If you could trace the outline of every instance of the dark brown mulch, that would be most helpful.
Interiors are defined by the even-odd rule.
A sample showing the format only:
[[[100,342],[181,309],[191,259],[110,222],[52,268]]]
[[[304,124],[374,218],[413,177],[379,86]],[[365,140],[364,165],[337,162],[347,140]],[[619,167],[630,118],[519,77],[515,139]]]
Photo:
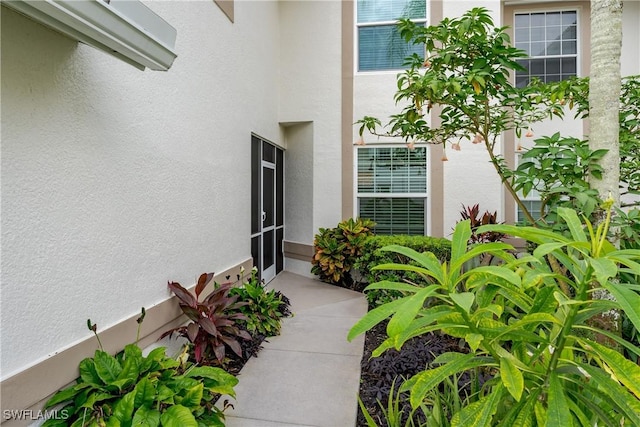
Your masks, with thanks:
[[[422,371],[440,354],[451,351],[465,351],[459,347],[459,341],[449,336],[430,333],[413,338],[404,344],[400,351],[393,349],[388,350],[378,357],[371,358],[372,353],[386,338],[386,321],[379,324],[366,333],[363,358],[361,364],[361,379],[359,395],[364,405],[375,421],[382,426],[386,426],[379,402],[386,408],[392,384],[396,392],[403,381]],[[407,393],[402,395],[401,406],[405,418],[411,411]],[[360,409],[358,409],[357,427],[366,427],[367,423]],[[425,422],[419,415],[413,421]]]

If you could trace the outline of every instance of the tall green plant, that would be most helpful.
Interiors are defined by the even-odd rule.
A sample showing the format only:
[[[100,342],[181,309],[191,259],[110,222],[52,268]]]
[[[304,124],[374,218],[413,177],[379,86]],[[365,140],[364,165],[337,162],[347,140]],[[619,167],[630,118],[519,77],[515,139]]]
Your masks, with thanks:
[[[423,371],[405,382],[400,391],[410,391],[411,405],[416,409],[437,386],[448,378],[466,371],[484,370],[494,374],[493,379],[486,382],[476,400],[452,415],[451,426],[499,426],[640,425],[640,367],[619,353],[595,341],[593,335],[603,334],[633,354],[640,355],[640,349],[621,338],[590,324],[589,319],[613,308],[624,312],[636,328],[640,325],[640,250],[616,250],[606,239],[610,216],[595,229],[587,220],[583,224],[573,209],[559,208],[558,215],[570,232],[570,236],[536,228],[501,225],[482,226],[478,232],[498,232],[522,238],[538,245],[533,254],[516,258],[509,253],[511,247],[503,243],[485,243],[466,249],[471,230],[468,221],[459,223],[453,233],[451,262],[439,262],[432,253],[423,254],[398,246],[385,248],[411,258],[419,265],[389,264],[378,267],[384,269],[415,271],[425,278],[422,286],[393,282],[374,283],[369,288],[403,290],[407,296],[372,310],[353,327],[347,338],[352,339],[390,316],[387,328],[388,337],[373,354],[378,355],[390,347],[400,348],[409,338],[431,331],[440,331],[464,340],[469,352],[447,353],[436,358],[437,367]],[[502,258],[503,265],[482,266],[463,273],[462,264],[483,252]],[[565,276],[556,274],[546,262],[549,254],[569,273]],[[615,296],[616,301],[591,299],[592,293],[605,288]],[[631,284],[614,281],[621,271],[636,279]],[[570,296],[562,291],[563,286],[570,287]]]

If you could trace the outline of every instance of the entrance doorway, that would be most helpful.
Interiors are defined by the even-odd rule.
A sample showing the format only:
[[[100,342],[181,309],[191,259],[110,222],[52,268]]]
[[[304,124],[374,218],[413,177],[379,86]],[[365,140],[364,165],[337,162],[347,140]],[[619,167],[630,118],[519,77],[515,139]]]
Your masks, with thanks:
[[[251,144],[252,160],[252,192],[251,247],[254,266],[258,268],[259,277],[267,283],[284,269],[284,259],[282,245],[284,234],[284,151],[273,144],[252,134]]]

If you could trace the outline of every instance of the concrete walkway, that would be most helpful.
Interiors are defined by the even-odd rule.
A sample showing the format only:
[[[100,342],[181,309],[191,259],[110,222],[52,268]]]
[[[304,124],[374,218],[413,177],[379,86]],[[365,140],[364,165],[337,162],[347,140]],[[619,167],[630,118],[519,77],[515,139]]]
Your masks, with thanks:
[[[353,427],[356,420],[360,370],[364,341],[363,335],[350,343],[345,339],[349,330],[367,311],[366,298],[361,294],[284,271],[268,285],[280,291],[291,300],[293,317],[284,319],[280,336],[269,338],[256,358],[251,358],[240,373],[236,401],[230,400],[234,407],[226,410],[226,427],[273,427],[280,426]]]

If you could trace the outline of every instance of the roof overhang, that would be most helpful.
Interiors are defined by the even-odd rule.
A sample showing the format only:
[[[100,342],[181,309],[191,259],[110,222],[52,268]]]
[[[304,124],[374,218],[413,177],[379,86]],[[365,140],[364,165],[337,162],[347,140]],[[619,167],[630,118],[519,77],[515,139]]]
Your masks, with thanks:
[[[174,50],[177,32],[174,28],[138,0],[113,0],[109,2],[97,0],[2,0],[2,5],[9,7],[46,26],[79,41],[110,54],[142,70],[147,67],[153,70],[165,71],[169,69],[177,55]]]

